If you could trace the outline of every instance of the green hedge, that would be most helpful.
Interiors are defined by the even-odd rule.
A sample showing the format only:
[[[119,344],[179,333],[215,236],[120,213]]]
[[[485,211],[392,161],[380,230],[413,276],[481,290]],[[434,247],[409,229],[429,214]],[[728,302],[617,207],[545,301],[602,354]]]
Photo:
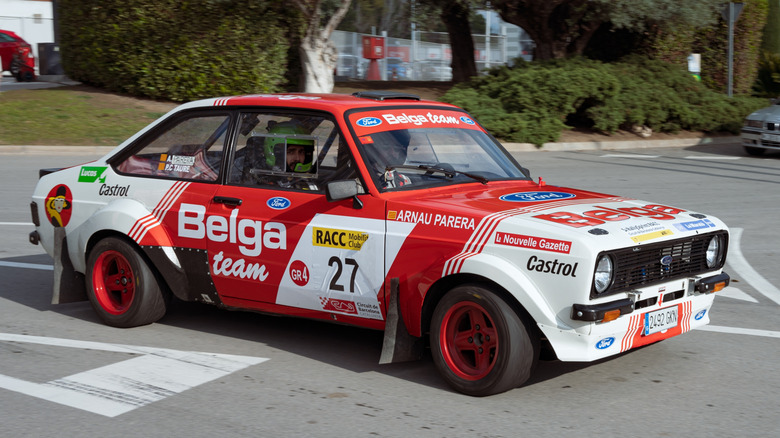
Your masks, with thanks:
[[[470,112],[492,133],[505,141],[526,142],[538,145],[557,140],[563,130],[571,126],[581,126],[609,133],[636,125],[645,125],[657,132],[674,132],[685,130],[738,133],[744,117],[754,110],[767,105],[767,100],[742,96],[731,98],[708,89],[681,68],[664,62],[633,57],[623,61],[607,64],[582,58],[528,63],[522,62],[515,68],[502,67],[492,70],[489,74],[455,86],[443,96],[443,100],[461,106]]]
[[[276,1],[266,0],[212,0],[190,1],[168,0],[61,0],[59,4],[60,24],[60,43],[64,70],[70,78],[106,89],[135,95],[184,101],[207,97],[237,94],[282,91],[288,86],[294,86],[297,79],[286,77],[289,60],[297,56],[290,46],[300,37],[301,21],[295,9]]]

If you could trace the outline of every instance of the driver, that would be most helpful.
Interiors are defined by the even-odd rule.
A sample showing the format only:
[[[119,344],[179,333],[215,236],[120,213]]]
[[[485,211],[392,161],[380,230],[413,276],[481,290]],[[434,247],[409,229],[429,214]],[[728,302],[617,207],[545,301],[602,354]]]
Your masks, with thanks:
[[[372,135],[372,137],[377,139],[377,143],[371,143],[366,145],[369,149],[368,153],[372,166],[379,177],[379,181],[382,188],[389,189],[405,186],[411,184],[410,178],[403,174],[398,172],[394,167],[404,165],[406,161],[410,137],[408,130],[395,130]]]
[[[301,176],[309,176],[314,174],[314,140],[307,136],[305,128],[295,121],[288,121],[275,124],[268,129],[269,133],[279,135],[265,139],[264,152],[267,168],[274,170],[281,170],[281,164],[284,163],[286,172],[302,174]],[[280,187],[294,187],[309,190],[317,190],[317,186],[311,181],[300,179],[293,181],[293,176],[281,177],[276,181]],[[284,144],[287,148],[282,152]]]

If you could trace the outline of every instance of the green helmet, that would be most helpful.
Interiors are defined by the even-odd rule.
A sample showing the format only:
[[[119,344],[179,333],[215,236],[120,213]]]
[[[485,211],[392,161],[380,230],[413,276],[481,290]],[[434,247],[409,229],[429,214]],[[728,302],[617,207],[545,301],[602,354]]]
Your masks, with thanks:
[[[267,137],[265,141],[264,148],[266,163],[270,169],[279,163],[283,166],[286,166],[284,159],[286,153],[285,149],[287,145],[303,145],[306,152],[306,163],[297,163],[293,171],[296,172],[309,172],[313,164],[314,142],[310,137],[304,138],[296,137],[300,135],[304,136],[308,135],[305,129],[298,122],[292,121],[286,121],[275,124],[269,128],[268,133],[277,135],[271,137]]]

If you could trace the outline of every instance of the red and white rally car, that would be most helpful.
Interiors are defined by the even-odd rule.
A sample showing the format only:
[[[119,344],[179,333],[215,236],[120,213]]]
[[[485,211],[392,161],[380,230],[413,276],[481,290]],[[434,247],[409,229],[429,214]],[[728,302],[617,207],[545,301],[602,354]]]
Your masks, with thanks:
[[[680,334],[707,323],[714,292],[728,286],[729,276],[723,273],[729,230],[718,218],[667,205],[537,183],[473,118],[457,107],[398,93],[366,92],[353,95],[274,94],[209,99],[181,105],[95,162],[56,171],[43,171],[31,204],[36,231],[29,237],[55,258],[54,302],[89,299],[102,320],[111,326],[128,327],[152,323],[164,316],[170,296],[230,308],[322,319],[385,331],[381,363],[420,358],[427,336],[438,371],[453,388],[471,395],[489,395],[517,387],[527,380],[543,346],[564,361],[593,361]]]

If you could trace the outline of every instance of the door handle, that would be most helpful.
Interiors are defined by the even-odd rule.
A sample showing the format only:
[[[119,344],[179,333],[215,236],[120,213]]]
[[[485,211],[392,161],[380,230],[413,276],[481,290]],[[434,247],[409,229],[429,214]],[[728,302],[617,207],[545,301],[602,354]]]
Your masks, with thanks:
[[[228,197],[220,196],[216,196],[213,198],[213,202],[217,203],[224,204],[230,207],[236,207],[241,205],[243,201],[239,198]]]

